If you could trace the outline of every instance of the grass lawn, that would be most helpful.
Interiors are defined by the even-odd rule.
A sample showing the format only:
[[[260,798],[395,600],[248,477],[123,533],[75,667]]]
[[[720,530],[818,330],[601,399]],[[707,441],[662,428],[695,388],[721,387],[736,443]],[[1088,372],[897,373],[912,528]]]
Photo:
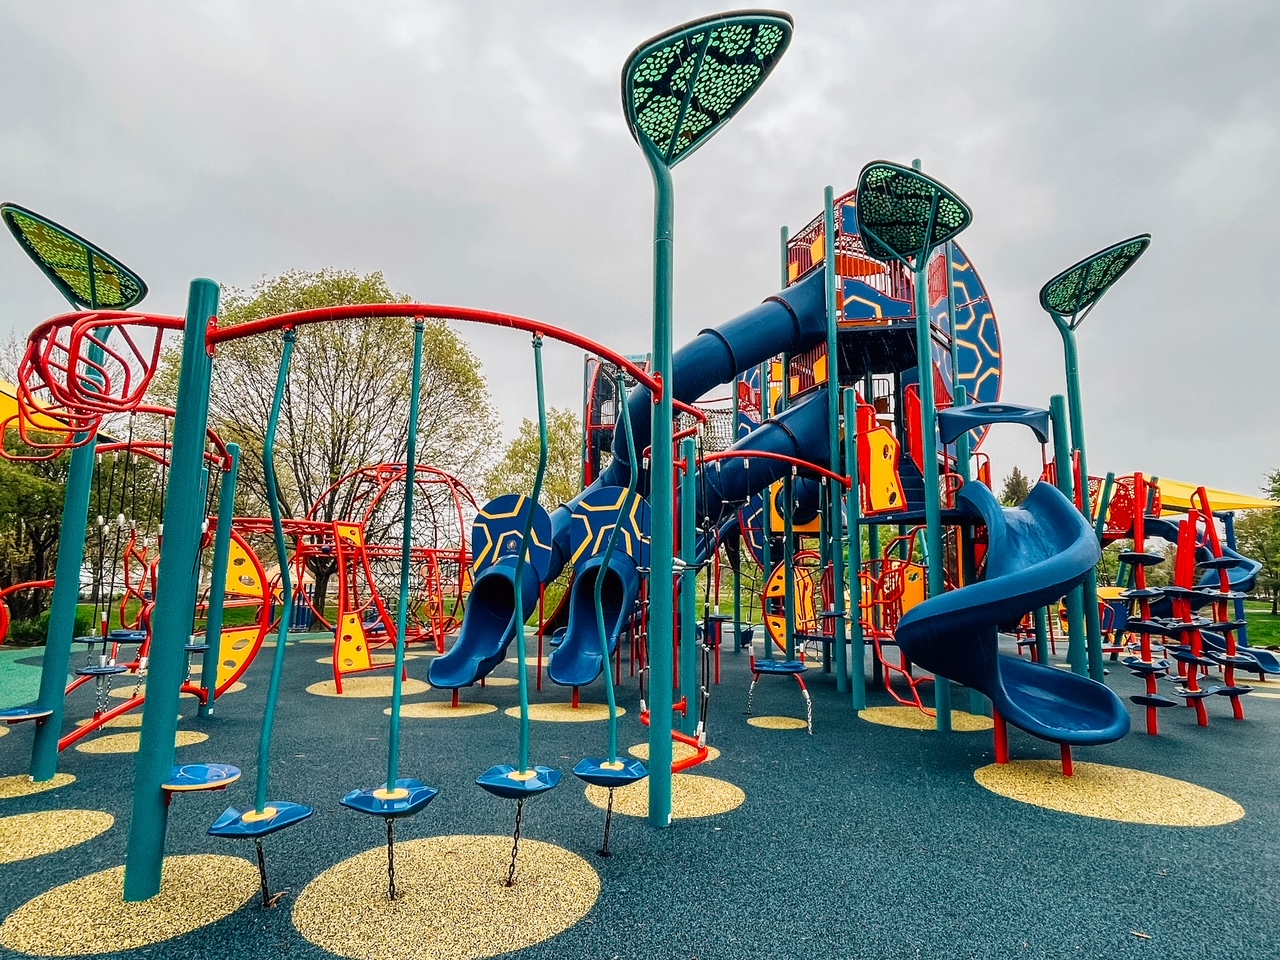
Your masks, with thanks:
[[[1274,616],[1270,613],[1271,607],[1270,602],[1258,602],[1246,601],[1245,606],[1249,641],[1251,645],[1267,647],[1280,647],[1280,616]]]

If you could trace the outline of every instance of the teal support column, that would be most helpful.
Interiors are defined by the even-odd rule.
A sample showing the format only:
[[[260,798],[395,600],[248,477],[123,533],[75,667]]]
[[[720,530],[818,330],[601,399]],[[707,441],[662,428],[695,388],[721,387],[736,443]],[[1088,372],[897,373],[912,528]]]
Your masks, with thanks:
[[[1033,614],[1034,618],[1035,640],[1038,662],[1048,665],[1050,654],[1048,639],[1048,609],[1043,607],[1035,610]]]
[[[661,393],[652,407],[650,494],[651,516],[651,559],[649,637],[650,701],[649,823],[662,828],[671,824],[671,790],[674,608],[672,559],[674,555],[672,327],[673,243],[674,196],[670,168],[655,163],[651,165],[655,187],[653,355],[653,372],[661,383]]]
[[[733,653],[737,655],[741,653],[742,608],[741,570],[747,559],[747,552],[745,548],[745,533],[739,528],[739,537],[738,564],[732,569],[733,585],[733,627],[731,644]],[[736,444],[738,437],[740,418],[739,393],[736,379],[732,395],[733,439]],[[717,595],[717,613],[719,599]]]
[[[680,557],[683,565],[680,574],[680,631],[680,694],[686,705],[679,724],[682,733],[691,734],[696,733],[699,682],[697,677],[698,661],[698,646],[696,637],[697,609],[697,568],[696,442],[692,437],[681,440],[681,456],[682,462],[679,505],[680,527]]]
[[[1066,400],[1062,395],[1053,395],[1050,404],[1058,489],[1070,499],[1075,494],[1068,437]],[[1073,672],[1082,675],[1087,674],[1086,640],[1085,619],[1083,613],[1083,591],[1081,587],[1075,587],[1067,594],[1066,601],[1069,637],[1067,658]]]
[[[865,642],[861,617],[861,584],[860,575],[862,558],[860,516],[860,487],[858,479],[856,392],[852,386],[843,390],[843,406],[845,414],[844,453],[844,474],[853,481],[846,495],[846,508],[848,519],[846,543],[848,552],[846,568],[847,584],[849,596],[850,654],[849,687],[852,705],[855,710],[866,709]]]
[[[829,428],[829,460],[832,471],[838,473],[841,463],[839,375],[837,273],[834,191],[829,184],[824,191],[824,246],[825,252],[828,375],[827,392]],[[848,633],[844,591],[845,555],[844,521],[840,493],[832,485],[828,499],[830,514],[827,529],[831,546],[833,597],[833,646],[836,660],[837,692],[849,691]],[[856,406],[845,409],[855,411],[853,416],[846,414],[846,432],[856,435]],[[852,478],[856,489],[856,474]]]
[[[1081,481],[1078,494],[1082,512],[1086,518],[1092,520],[1092,508],[1089,489],[1079,365],[1075,331],[1066,325],[1059,325],[1064,344],[1071,447],[1079,456]],[[1101,647],[1101,634],[1098,601],[1096,568],[1091,568],[1081,587],[1083,611],[1087,642],[1088,674],[1093,679],[1101,683],[1105,675]]]
[[[134,781],[133,800],[125,864],[124,901],[141,901],[155,896],[160,890],[164,843],[169,809],[162,786],[172,772],[180,687],[185,673],[185,646],[196,602],[190,570],[198,563],[204,502],[191,494],[198,489],[204,462],[212,360],[205,338],[207,326],[218,310],[219,287],[212,280],[198,279],[191,283],[186,316],[171,457],[163,520],[165,539],[158,573],[145,704]]]
[[[214,713],[225,597],[225,589],[239,468],[240,448],[236,443],[228,443],[227,448],[229,463],[224,472],[219,490],[219,506],[212,562],[210,590],[206,615],[206,630],[205,643],[209,646],[203,655],[201,685],[207,693],[207,701],[199,706],[200,717],[209,717]]]
[[[1063,339],[1071,449],[1079,457],[1080,471],[1080,488],[1077,492],[1083,514],[1092,521],[1092,510],[1088,480],[1089,476],[1085,448],[1083,414],[1078,355],[1075,333],[1068,325],[1059,326]],[[1082,599],[1087,641],[1088,671],[1091,677],[1101,682],[1103,677],[1100,626],[1098,611],[1096,569],[1090,571],[1082,587]]]
[[[419,424],[425,322],[419,317],[415,322],[410,405],[406,442],[406,470],[402,528],[397,624],[391,717],[389,726],[387,788],[395,790],[398,778],[400,752],[402,687],[409,608],[410,583],[412,571],[411,553],[413,537],[414,500],[416,488],[417,439]],[[540,417],[540,430],[545,435],[545,417]],[[523,623],[517,628],[523,634]],[[522,559],[526,547],[522,544]],[[523,609],[518,603],[516,610]],[[528,675],[522,672],[522,679]]]
[[[81,574],[84,558],[87,519],[95,462],[96,438],[79,435],[75,439],[86,441],[70,453],[59,537],[59,548],[55,568],[55,583],[52,593],[38,699],[39,709],[51,711],[51,715],[37,722],[29,772],[35,782],[49,781],[57,773],[58,747],[65,714],[65,689],[70,666]],[[101,348],[93,347],[89,358],[98,362],[102,359]]]
[[[932,334],[928,306],[927,275],[927,256],[921,257],[913,273],[916,324],[918,381],[921,406],[921,429],[926,530],[925,545],[928,557],[927,580],[927,593],[930,597],[939,595],[945,591],[944,556],[942,546],[941,511],[936,431],[936,404],[933,375]],[[934,683],[934,704],[936,712],[936,727],[941,732],[949,732],[951,728],[951,702],[949,682],[941,679]]]
[[[774,659],[774,646],[764,622],[764,587],[772,571],[773,562],[772,549],[772,528],[770,500],[773,491],[767,485],[761,493],[763,507],[761,515],[761,548],[762,570],[760,597],[761,609],[760,613],[763,639],[762,659],[770,660]],[[761,365],[761,374],[760,378],[762,394],[761,407],[762,422],[772,415],[770,395],[770,364],[766,362]]]

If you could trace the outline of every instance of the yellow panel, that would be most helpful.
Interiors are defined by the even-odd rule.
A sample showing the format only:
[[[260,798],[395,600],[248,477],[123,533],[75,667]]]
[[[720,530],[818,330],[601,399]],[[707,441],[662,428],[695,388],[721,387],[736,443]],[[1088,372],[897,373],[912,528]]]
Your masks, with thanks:
[[[813,373],[816,384],[822,384],[827,382],[828,376],[828,367],[826,354],[824,354],[816,359],[813,365]]]
[[[899,457],[899,443],[887,428],[877,427],[866,434],[869,450],[867,499],[870,512],[876,513],[903,508],[905,501],[905,495],[900,483],[896,469]]]
[[[815,264],[819,263],[824,257],[825,245],[825,234],[819,234],[810,246],[812,261]]]
[[[902,601],[902,612],[905,613],[925,600],[926,576],[925,568],[921,565],[913,563],[907,566]]]
[[[360,616],[355,613],[348,613],[340,617],[334,661],[335,674],[372,669],[373,665]]]
[[[242,544],[233,539],[230,541],[225,592],[229,596],[263,598],[265,591],[257,565]]]
[[[777,498],[781,497],[782,486],[784,481],[779,480],[770,487],[767,495],[770,511],[770,529],[775,535],[780,535],[784,529],[784,519],[776,508]],[[793,524],[793,532],[797,534],[819,534],[821,530],[821,517],[819,516],[805,524]]]
[[[259,627],[255,625],[250,627],[224,629],[221,633],[219,647],[220,658],[218,668],[217,687],[219,692],[237,676],[246,662],[252,658],[258,649]]]

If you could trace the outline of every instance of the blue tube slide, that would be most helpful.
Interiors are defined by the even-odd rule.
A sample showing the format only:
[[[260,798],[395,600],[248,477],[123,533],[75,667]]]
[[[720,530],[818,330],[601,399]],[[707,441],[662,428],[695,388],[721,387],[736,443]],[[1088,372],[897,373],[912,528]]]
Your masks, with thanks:
[[[820,270],[718,328],[703,329],[693,341],[676,351],[673,360],[672,391],[677,402],[693,402],[718,385],[730,382],[736,375],[780,353],[800,353],[826,340],[825,273]],[[503,575],[501,566],[490,566],[476,577],[458,638],[446,654],[433,660],[428,670],[431,685],[452,690],[476,682],[496,666],[513,636],[505,629],[514,611],[514,588],[510,571]],[[552,558],[539,586],[553,580],[569,561],[571,516],[576,505],[593,490],[607,486],[627,486],[631,468],[621,431],[615,431],[612,462],[595,482],[578,497],[551,513]],[[645,387],[635,387],[627,397],[637,454],[648,446],[652,435],[652,396]],[[524,619],[536,609],[539,590],[524,588]]]
[[[736,523],[736,506],[785,476],[792,469],[787,463],[772,459],[750,459],[750,453],[768,452],[785,455],[827,467],[829,461],[828,414],[825,389],[764,423],[731,449],[745,456],[707,463],[699,482],[698,519],[721,521],[726,511]],[[569,622],[561,645],[551,653],[547,676],[555,683],[567,686],[586,686],[599,677],[603,664],[594,607],[594,589],[597,576],[605,576],[602,594],[610,651],[615,649],[618,636],[631,617],[639,591],[639,577],[633,559],[615,554],[608,571],[602,570],[603,556],[597,555],[575,565],[575,577],[571,592]],[[710,544],[702,544],[699,554],[700,561]],[[798,479],[797,483],[811,483],[816,488],[816,482]]]
[[[1122,700],[1106,686],[1088,678],[998,652],[998,625],[1019,621],[1028,612],[1055,601],[1081,582],[1100,557],[1098,542],[1090,526],[1074,505],[1053,486],[1041,481],[1019,508],[1002,508],[989,489],[978,483],[969,483],[959,491],[959,506],[987,526],[989,540],[985,580],[929,599],[904,615],[896,631],[897,644],[910,661],[938,675],[985,693],[1006,721],[1037,737],[1060,744],[1095,745],[1116,741],[1128,733],[1131,722]]]

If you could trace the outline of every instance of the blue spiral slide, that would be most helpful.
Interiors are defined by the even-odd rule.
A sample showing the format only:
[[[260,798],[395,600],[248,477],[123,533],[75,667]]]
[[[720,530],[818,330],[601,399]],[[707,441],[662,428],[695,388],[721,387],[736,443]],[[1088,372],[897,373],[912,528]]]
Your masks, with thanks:
[[[780,353],[800,353],[826,340],[825,272],[815,270],[810,276],[718,328],[704,330],[673,355],[673,399],[691,403],[750,368]],[[428,680],[437,688],[455,689],[475,683],[501,662],[514,635],[511,625],[515,611],[514,578],[515,556],[508,550],[490,550],[491,564],[478,565],[459,636],[449,651],[431,662]],[[550,553],[536,571],[526,568],[522,586],[522,622],[532,615],[538,601],[538,588],[554,579],[572,558],[572,517],[582,501],[604,487],[626,487],[632,470],[621,431],[615,431],[612,461],[596,482],[574,500],[549,514]],[[761,429],[755,442],[792,448],[784,452],[821,447],[821,464],[826,462],[826,426],[825,395],[822,391]],[[651,437],[652,397],[647,389],[639,386],[630,392],[627,402],[637,453],[647,447]],[[598,644],[597,626],[584,610],[575,619],[581,635],[569,648],[585,655]],[[765,469],[766,460],[751,466],[748,481],[758,489],[782,475],[784,464]],[[590,672],[590,663],[570,663],[572,656],[560,661],[553,675],[576,680]],[[481,538],[509,545],[515,518],[500,532],[496,523]],[[736,493],[740,481],[735,470],[726,466],[717,472]],[[572,604],[584,606],[593,591],[576,585]],[[821,433],[814,433],[809,421],[821,423]],[[648,489],[643,474],[639,490]],[[511,505],[506,512],[523,510]]]
[[[898,645],[911,662],[940,676],[985,693],[1004,720],[1037,737],[1066,745],[1097,745],[1116,741],[1128,733],[1131,721],[1122,700],[1106,686],[1083,676],[997,652],[999,625],[1017,622],[1030,611],[1055,602],[1080,583],[1099,559],[1100,551],[1094,531],[1072,503],[1052,485],[1039,482],[1019,508],[1003,508],[986,486],[969,482],[958,494],[960,508],[988,527],[985,579],[925,601],[903,616],[895,633]]]

